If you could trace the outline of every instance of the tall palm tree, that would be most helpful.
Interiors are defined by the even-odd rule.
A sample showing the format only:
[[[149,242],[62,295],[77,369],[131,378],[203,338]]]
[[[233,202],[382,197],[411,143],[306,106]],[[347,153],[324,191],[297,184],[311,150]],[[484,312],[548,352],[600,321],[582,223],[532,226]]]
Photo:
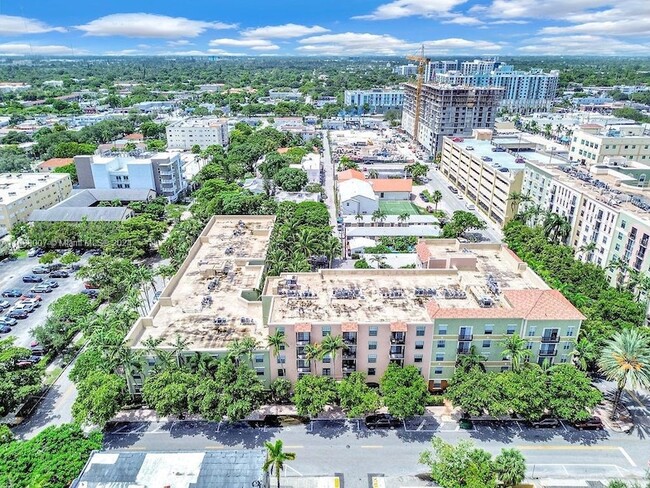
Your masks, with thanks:
[[[213,377],[218,366],[218,360],[206,353],[197,352],[188,359],[188,365],[193,372],[205,377]]]
[[[584,338],[582,338],[575,343],[574,349],[571,354],[573,363],[579,370],[586,371],[591,368],[598,356],[598,352],[596,344],[591,341]]]
[[[143,368],[143,355],[142,351],[136,351],[123,344],[117,353],[115,360],[117,364],[116,370],[125,377],[125,378],[130,395],[134,391],[133,384],[133,377],[134,373],[140,373]]]
[[[328,335],[323,339],[321,347],[323,356],[327,354],[331,355],[332,361],[334,365],[333,369],[336,376],[336,359],[338,352],[343,350],[348,349],[348,347],[343,340],[342,336],[338,335],[336,336]]]
[[[567,218],[556,213],[552,212],[548,212],[543,223],[543,228],[546,236],[551,242],[556,243],[564,242],[569,236],[571,232],[571,225]]]
[[[615,334],[606,344],[598,361],[598,366],[608,379],[617,383],[617,389],[614,399],[611,418],[615,419],[617,415],[617,408],[623,391],[627,388],[650,388],[650,338],[635,329],[626,329]]]
[[[647,298],[650,291],[650,276],[643,275],[637,287],[637,301],[639,301],[643,295]]]
[[[301,253],[307,258],[311,257],[315,253],[319,246],[318,236],[313,233],[310,229],[301,229],[298,233],[296,237],[295,245],[295,249]]]
[[[376,210],[372,213],[372,221],[376,223],[378,220],[381,224],[382,223],[386,220],[387,216],[385,212],[380,209]]]
[[[280,478],[285,462],[295,460],[297,454],[290,452],[284,452],[282,440],[278,439],[273,443],[266,441],[265,445],[267,452],[267,458],[263,466],[263,470],[271,475],[275,474],[277,482],[277,488],[280,488]]]
[[[510,203],[511,210],[514,214],[515,209],[519,204],[521,201],[522,197],[522,193],[518,192],[511,192],[508,197],[507,199]]]
[[[627,264],[622,258],[616,257],[609,262],[605,269],[611,272],[615,272],[617,288],[621,288],[625,280],[626,275],[629,271],[629,268]]]
[[[323,245],[323,250],[325,255],[328,259],[328,267],[331,268],[333,261],[336,256],[340,256],[341,252],[341,243],[339,239],[333,236],[330,236]]]
[[[581,254],[582,258],[586,257],[587,262],[591,262],[593,255],[594,251],[597,249],[597,245],[595,241],[591,241],[581,246],[580,245],[579,251]]]
[[[410,214],[408,212],[404,212],[397,217],[398,221],[402,223],[406,223],[409,219],[410,218]]]
[[[173,342],[170,342],[167,344],[173,348],[172,353],[176,361],[176,365],[179,369],[183,365],[185,361],[183,356],[183,352],[186,351],[191,341],[183,338],[177,333]]]
[[[634,293],[638,300],[638,291],[637,289],[643,278],[643,274],[639,271],[630,267],[627,282],[627,288],[630,292]]]
[[[514,334],[501,342],[502,347],[504,348],[502,354],[508,357],[511,363],[511,368],[514,372],[520,370],[523,362],[527,358],[531,356],[531,351],[526,348],[527,344],[527,341],[523,339],[516,334]]]
[[[377,179],[379,176],[378,171],[375,169],[370,169],[368,173],[368,178],[371,179]]]
[[[247,358],[252,369],[253,366],[253,355],[254,351],[258,349],[260,345],[256,338],[250,337],[246,337],[241,341],[241,345],[242,355]]]
[[[355,219],[359,222],[361,222],[363,219],[363,215],[359,213],[358,213],[355,215]]]
[[[305,345],[304,350],[305,356],[307,360],[311,363],[313,360],[313,369],[312,373],[316,373],[316,362],[321,356],[321,348],[320,344],[309,344]]]
[[[287,344],[285,336],[283,332],[277,329],[276,328],[275,332],[267,337],[267,343],[270,348],[272,348],[273,354],[277,359],[282,349],[287,347]],[[284,362],[282,365],[283,376],[286,376],[286,371]]]
[[[437,210],[438,204],[440,203],[443,197],[442,193],[439,190],[435,190],[431,195],[431,201],[434,205],[436,212]]]

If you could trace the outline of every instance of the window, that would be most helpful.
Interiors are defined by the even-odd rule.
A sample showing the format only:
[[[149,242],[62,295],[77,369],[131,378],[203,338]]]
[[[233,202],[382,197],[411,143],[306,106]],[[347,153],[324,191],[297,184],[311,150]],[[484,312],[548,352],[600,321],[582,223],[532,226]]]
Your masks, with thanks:
[[[414,356],[414,362],[417,363],[421,363],[423,360],[423,355],[421,354],[419,354]]]
[[[329,354],[327,354],[322,357],[322,362],[327,364],[331,362],[331,355]]]
[[[331,376],[331,369],[329,368],[323,368],[322,371],[322,375],[325,376]]]
[[[445,348],[445,340],[438,340],[437,343],[437,348]]]
[[[445,335],[447,334],[447,330],[448,326],[446,325],[439,325],[438,328],[438,334],[441,335]]]
[[[564,350],[568,350],[571,349],[571,344],[572,343],[568,342],[564,344],[563,347]]]
[[[505,372],[508,371],[509,367],[507,366],[501,366],[500,370],[501,372]]]
[[[376,368],[368,368],[368,376],[372,376],[376,375]]]
[[[442,374],[443,370],[442,368],[435,368],[434,370],[434,374],[436,375],[440,375]]]
[[[425,334],[425,326],[417,326],[416,329],[416,336],[424,336]]]
[[[530,326],[528,330],[528,336],[530,337],[534,336],[536,331],[536,327],[534,326]]]
[[[493,331],[494,325],[490,324],[486,324],[484,330],[484,334],[487,335],[492,335],[493,333]]]
[[[331,335],[331,326],[322,326],[322,337],[325,337]]]
[[[378,331],[378,327],[376,326],[370,326],[369,329],[369,336],[377,336]]]
[[[491,347],[491,341],[489,340],[484,340],[482,344],[483,348],[487,348]]]
[[[370,354],[368,357],[368,363],[376,363],[377,361],[377,355],[375,354]]]
[[[375,341],[369,341],[368,345],[368,349],[371,350],[376,350],[377,348],[377,342]]]
[[[444,353],[436,353],[436,361],[444,361]]]
[[[277,376],[279,377],[283,377],[284,375],[284,369],[278,369],[277,372]]]
[[[278,355],[280,356],[277,356],[277,363],[280,364],[285,364],[286,362],[286,356],[282,355]]]
[[[284,336],[285,334],[285,329],[282,325],[282,327],[276,327],[276,330],[278,334]]]
[[[259,354],[257,355],[255,355],[255,363],[263,363],[264,361],[264,356]]]
[[[575,327],[571,326],[567,328],[567,330],[566,335],[570,337],[573,336],[574,336],[575,331]]]
[[[560,361],[562,363],[567,363],[568,361],[568,356],[566,355],[562,355]]]
[[[533,346],[533,342],[529,341],[528,341],[526,345],[526,349],[531,350],[532,350]]]
[[[513,325],[511,324],[507,326],[506,334],[508,335],[512,335],[515,333],[516,329],[516,325]]]

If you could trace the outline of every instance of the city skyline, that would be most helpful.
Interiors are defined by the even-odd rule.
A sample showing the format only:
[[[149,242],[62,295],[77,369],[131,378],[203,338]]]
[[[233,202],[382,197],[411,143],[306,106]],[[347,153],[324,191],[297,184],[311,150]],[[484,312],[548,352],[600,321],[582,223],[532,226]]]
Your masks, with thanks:
[[[89,55],[237,56],[323,56],[374,55],[399,56],[417,51],[422,44],[429,56],[558,55],[645,55],[650,47],[650,36],[647,31],[650,13],[647,3],[639,0],[581,0],[569,3],[552,0],[540,3],[529,0],[358,0],[354,2],[317,2],[305,4],[292,1],[266,2],[255,0],[219,5],[213,2],[172,3],[167,1],[128,3],[122,0],[112,1],[110,5],[84,4],[82,10],[77,2],[21,0],[4,6],[0,18],[0,56],[48,55],[53,56]]]

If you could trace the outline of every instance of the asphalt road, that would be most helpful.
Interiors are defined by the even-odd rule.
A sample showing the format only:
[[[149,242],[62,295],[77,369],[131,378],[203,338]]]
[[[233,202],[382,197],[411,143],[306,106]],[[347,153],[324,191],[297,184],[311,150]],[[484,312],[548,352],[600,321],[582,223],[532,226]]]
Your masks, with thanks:
[[[77,293],[83,289],[83,283],[75,278],[72,272],[70,277],[53,279],[59,283],[59,288],[54,288],[51,293],[41,293],[42,300],[41,305],[25,319],[19,320],[10,333],[1,335],[3,337],[12,336],[16,337],[16,345],[28,347],[33,340],[31,329],[43,323],[46,319],[48,306],[58,298],[66,294]],[[20,258],[15,261],[5,261],[0,264],[0,292],[10,289],[17,289],[27,293],[36,283],[23,283],[22,277],[32,273],[32,268],[39,265],[37,257],[29,258]],[[0,300],[7,300],[13,307],[18,298],[4,298]],[[49,279],[46,274],[40,274],[44,280]],[[6,315],[8,309],[0,313],[0,317]]]
[[[565,424],[556,429],[534,429],[516,422],[506,426],[491,424],[479,425],[468,431],[461,430],[455,422],[441,423],[434,417],[418,417],[405,422],[401,428],[369,430],[359,421],[313,421],[309,424],[278,428],[252,428],[244,424],[220,424],[194,421],[117,423],[109,427],[105,436],[105,448],[140,451],[161,451],[259,448],[267,441],[282,439],[287,450],[297,452],[296,460],[287,464],[290,474],[294,476],[331,475],[343,472],[346,488],[368,487],[368,473],[379,473],[389,476],[413,475],[426,471],[418,462],[421,452],[428,448],[432,436],[438,436],[449,442],[455,443],[462,439],[473,440],[478,446],[496,454],[503,448],[518,448],[527,459],[528,476],[532,478],[583,479],[593,480],[642,476],[650,455],[648,448],[647,429],[635,430],[631,435],[607,431],[579,431]]]
[[[337,215],[335,193],[335,168],[332,163],[329,140],[328,137],[329,131],[323,131],[323,147],[322,166],[324,170],[325,178],[323,185],[326,196],[325,202],[329,212],[330,218],[330,225],[332,226],[334,234],[338,237],[337,228]]]

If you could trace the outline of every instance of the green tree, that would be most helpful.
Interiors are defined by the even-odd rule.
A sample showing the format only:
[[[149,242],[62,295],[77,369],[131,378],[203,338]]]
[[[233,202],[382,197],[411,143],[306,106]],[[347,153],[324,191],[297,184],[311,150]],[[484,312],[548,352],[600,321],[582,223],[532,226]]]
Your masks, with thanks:
[[[611,415],[612,419],[616,418],[618,406],[623,391],[627,388],[650,388],[650,340],[648,336],[635,329],[627,329],[615,334],[606,344],[601,353],[598,366],[608,379],[617,383],[617,387]]]
[[[445,397],[455,406],[459,407],[467,414],[473,416],[480,416],[488,413],[494,416],[506,415],[509,409],[503,390],[495,379],[496,373],[487,373],[476,366],[466,372],[457,368],[445,392]]]
[[[55,168],[52,172],[59,174],[66,174],[66,173],[70,175],[71,181],[74,185],[78,183],[78,177],[75,163],[73,163],[66,165]]]
[[[37,393],[41,388],[41,380],[43,372],[41,366],[35,366],[27,367],[19,366],[20,362],[29,358],[31,354],[30,350],[25,348],[14,346],[14,337],[0,340],[0,416],[5,416],[22,403],[31,395]]]
[[[100,371],[96,371],[77,384],[78,395],[73,406],[73,416],[76,421],[80,423],[88,422],[102,426],[107,422],[112,419],[122,406],[126,398],[126,383],[123,378],[117,375]]]
[[[351,418],[358,418],[370,413],[375,412],[381,405],[381,401],[377,391],[369,387],[366,383],[366,376],[360,372],[353,372],[337,384],[339,397],[341,406],[346,412],[347,416]]]
[[[54,261],[58,259],[58,254],[54,252],[51,251],[46,253],[39,258],[39,263],[48,265],[54,263]]]
[[[337,336],[327,335],[323,340],[321,344],[321,356],[330,355],[331,357],[334,368],[334,373],[336,376],[336,358],[339,352],[349,348],[348,347],[343,340],[342,336],[338,335]]]
[[[63,254],[59,260],[61,264],[66,265],[70,265],[80,261],[81,258],[76,254],[72,252],[65,252],[67,253]]]
[[[514,334],[501,342],[501,346],[503,347],[503,356],[508,358],[511,363],[511,367],[513,371],[519,371],[521,368],[525,360],[530,357],[531,351],[527,349],[527,341],[521,338],[518,334]]]
[[[306,173],[302,169],[294,168],[281,168],[275,175],[273,179],[278,186],[284,190],[290,192],[296,192],[301,190],[308,184],[308,178]]]
[[[526,464],[524,456],[516,449],[502,449],[499,455],[496,456],[493,463],[493,468],[496,474],[497,479],[504,487],[513,487],[521,483],[525,477],[526,471]]]
[[[173,415],[182,416],[188,413],[194,406],[190,400],[190,393],[194,391],[200,381],[198,377],[192,373],[174,368],[166,370],[156,374],[148,376],[145,381],[143,386],[142,393],[144,402],[162,416],[166,416]]]
[[[433,481],[443,488],[496,488],[497,484],[496,475],[492,462],[491,455],[486,451],[476,448],[471,441],[462,440],[455,446],[435,436],[432,440],[432,450],[423,452],[420,457],[420,463],[426,465],[430,470]]]
[[[305,375],[296,382],[294,389],[293,401],[299,414],[315,417],[328,405],[333,404],[337,399],[337,391],[336,384],[331,377],[309,375]]]
[[[276,329],[274,333],[268,336],[267,341],[268,346],[272,349],[273,353],[277,360],[280,354],[280,351],[284,350],[287,346],[286,338],[283,331]],[[285,375],[286,368],[284,363],[282,363],[282,367],[283,375]]]
[[[472,230],[481,230],[486,228],[486,224],[474,214],[466,211],[459,210],[454,212],[451,219],[443,226],[443,237],[448,238],[457,238],[461,236],[466,232]]]
[[[291,398],[291,390],[292,386],[291,382],[287,378],[279,377],[274,380],[270,384],[269,388],[271,392],[272,402],[279,404],[285,404],[290,402]]]
[[[391,414],[398,418],[402,419],[416,415],[422,415],[424,411],[429,395],[426,382],[415,366],[410,365],[403,367],[391,363],[386,370],[380,381],[380,388],[383,398],[383,402]]]
[[[550,371],[550,378],[548,382],[548,409],[554,416],[571,421],[584,420],[591,416],[590,412],[602,399],[602,393],[591,385],[590,377],[570,364],[560,364],[552,367]]]
[[[269,442],[265,442],[265,447],[267,451],[267,458],[263,466],[263,471],[267,472],[271,475],[275,474],[277,482],[277,488],[280,488],[280,478],[281,474],[284,469],[284,464],[288,461],[295,460],[297,454],[290,452],[285,452],[283,449],[283,441],[279,439],[273,443]]]
[[[442,193],[438,190],[436,190],[431,194],[430,201],[434,204],[436,212],[438,209],[438,205],[441,201],[443,197]]]

